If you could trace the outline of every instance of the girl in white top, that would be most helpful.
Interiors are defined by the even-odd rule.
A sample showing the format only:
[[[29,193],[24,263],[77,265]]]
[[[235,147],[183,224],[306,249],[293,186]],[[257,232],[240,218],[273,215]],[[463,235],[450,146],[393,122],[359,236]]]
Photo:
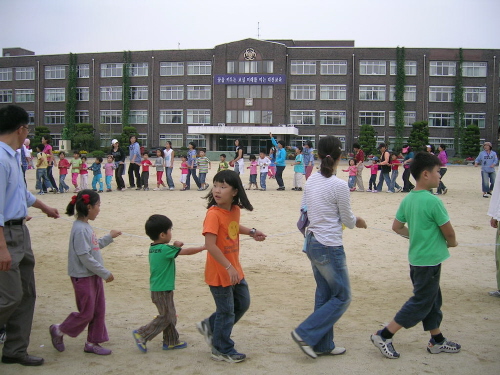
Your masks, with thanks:
[[[351,294],[342,237],[343,225],[349,228],[366,228],[366,224],[363,219],[354,215],[350,205],[350,192],[346,181],[337,178],[334,174],[340,159],[342,146],[340,140],[333,136],[322,137],[319,142],[317,151],[321,161],[320,172],[311,175],[306,183],[301,207],[307,207],[307,212],[310,223],[306,235],[304,249],[311,263],[317,286],[315,296],[315,303],[314,312],[292,332],[292,337],[304,353],[313,358],[323,354],[343,354],[347,349],[336,346],[333,340],[333,327],[347,309],[351,300]]]

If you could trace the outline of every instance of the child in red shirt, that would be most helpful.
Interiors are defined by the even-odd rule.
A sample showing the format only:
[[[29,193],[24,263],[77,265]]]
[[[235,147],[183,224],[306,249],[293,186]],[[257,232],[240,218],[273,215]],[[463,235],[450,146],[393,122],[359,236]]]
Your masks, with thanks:
[[[373,157],[372,160],[372,164],[370,165],[366,165],[365,168],[369,168],[371,170],[371,174],[369,182],[369,187],[367,191],[367,192],[371,192],[376,193],[378,192],[376,188],[376,179],[379,168],[378,163],[377,165],[379,158],[377,157]]]
[[[391,173],[391,183],[392,191],[396,192],[400,192],[403,188],[401,186],[397,184],[396,179],[397,178],[399,173],[398,169],[401,164],[401,162],[397,159],[397,155],[393,152],[390,157],[391,161],[390,163],[392,172]]]
[[[60,175],[59,182],[59,193],[64,193],[69,191],[69,187],[64,181],[68,172],[68,168],[71,166],[69,162],[65,157],[65,154],[62,150],[59,154],[60,161],[59,159],[58,167]]]
[[[150,162],[148,154],[149,153],[145,152],[143,154],[143,158],[140,164],[141,164],[142,168],[141,179],[142,189],[145,191],[149,191],[148,183],[149,179],[149,166],[153,165],[151,161]],[[140,191],[140,188],[135,189]]]

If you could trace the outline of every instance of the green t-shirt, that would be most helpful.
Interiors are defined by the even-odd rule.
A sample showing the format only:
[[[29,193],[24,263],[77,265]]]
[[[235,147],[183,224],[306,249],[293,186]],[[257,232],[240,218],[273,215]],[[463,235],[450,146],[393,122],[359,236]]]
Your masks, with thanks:
[[[80,173],[80,167],[82,163],[82,161],[79,157],[79,159],[72,159],[71,162],[71,172],[74,173]]]
[[[150,291],[170,291],[175,290],[175,277],[176,273],[175,260],[181,249],[177,247],[166,244],[151,244],[149,251],[150,275]]]
[[[409,263],[414,266],[432,266],[437,265],[447,259],[450,255],[446,241],[439,227],[447,223],[450,219],[442,201],[427,190],[420,190],[416,191],[412,190],[401,202],[395,219],[403,223],[407,223],[409,231],[409,254],[408,252]]]

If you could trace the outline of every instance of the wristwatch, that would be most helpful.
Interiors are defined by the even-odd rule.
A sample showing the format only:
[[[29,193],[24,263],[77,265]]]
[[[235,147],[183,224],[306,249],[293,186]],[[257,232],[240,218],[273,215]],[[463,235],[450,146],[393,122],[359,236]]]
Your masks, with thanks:
[[[253,236],[255,235],[257,230],[254,228],[252,228],[249,233],[250,238],[251,237],[255,237]]]

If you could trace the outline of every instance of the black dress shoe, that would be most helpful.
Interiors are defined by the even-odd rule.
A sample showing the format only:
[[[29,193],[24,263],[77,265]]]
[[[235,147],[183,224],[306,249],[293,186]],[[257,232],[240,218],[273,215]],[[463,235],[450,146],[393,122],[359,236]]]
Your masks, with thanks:
[[[3,362],[1,363],[12,364],[20,364],[24,366],[39,366],[43,364],[44,363],[44,359],[42,358],[26,354],[24,357],[10,357],[2,356],[1,361]]]

